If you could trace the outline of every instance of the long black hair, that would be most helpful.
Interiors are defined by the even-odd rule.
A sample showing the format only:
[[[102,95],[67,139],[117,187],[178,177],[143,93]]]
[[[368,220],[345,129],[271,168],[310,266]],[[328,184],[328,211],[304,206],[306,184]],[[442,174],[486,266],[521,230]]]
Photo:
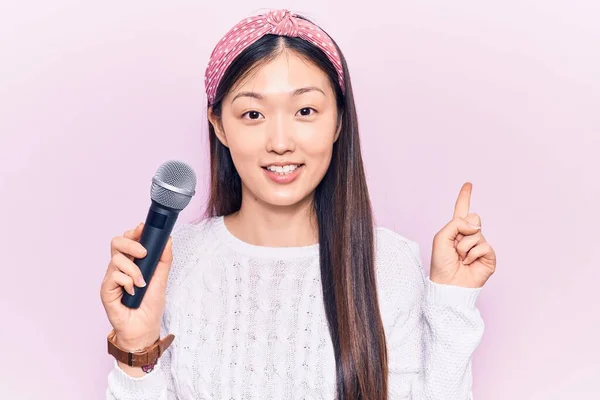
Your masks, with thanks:
[[[326,73],[335,92],[341,130],[338,140],[334,143],[331,163],[324,177],[317,187],[314,196],[314,209],[318,223],[321,275],[324,305],[336,361],[337,400],[386,400],[388,371],[386,342],[378,302],[374,264],[373,218],[361,153],[357,117],[349,73],[345,59],[340,50],[345,82],[344,92],[340,86],[336,70],[324,52],[303,39],[272,35],[265,35],[250,46],[237,57],[225,72],[220,82],[212,106],[212,112],[217,121],[221,116],[223,99],[235,84],[255,68],[277,56],[283,49],[287,49],[312,62]],[[240,210],[242,199],[241,181],[233,163],[229,149],[218,140],[213,125],[209,121],[211,173],[211,185],[206,213],[208,217],[229,215]]]

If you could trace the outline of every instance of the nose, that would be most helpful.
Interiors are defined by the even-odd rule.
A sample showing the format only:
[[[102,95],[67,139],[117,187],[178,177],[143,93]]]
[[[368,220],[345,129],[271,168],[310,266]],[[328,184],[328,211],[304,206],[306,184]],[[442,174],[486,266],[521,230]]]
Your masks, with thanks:
[[[273,152],[279,154],[284,154],[288,152],[292,152],[295,150],[294,131],[294,122],[282,115],[271,120],[267,127],[267,135],[266,150],[269,152]]]

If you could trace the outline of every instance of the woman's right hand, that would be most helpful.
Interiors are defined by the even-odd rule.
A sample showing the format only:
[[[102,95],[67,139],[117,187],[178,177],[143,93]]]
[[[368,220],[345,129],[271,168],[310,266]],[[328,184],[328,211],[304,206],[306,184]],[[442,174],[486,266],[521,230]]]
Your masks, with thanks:
[[[139,308],[131,309],[122,304],[123,288],[132,295],[136,287],[145,287],[140,269],[133,262],[134,257],[138,259],[145,257],[146,249],[139,243],[144,225],[142,222],[138,227],[112,239],[111,244],[111,259],[101,286],[101,299],[108,318],[116,333],[116,341],[119,346],[128,351],[140,350],[153,344],[160,336],[161,321],[164,310],[167,279],[172,260],[172,238],[169,239],[158,264]]]

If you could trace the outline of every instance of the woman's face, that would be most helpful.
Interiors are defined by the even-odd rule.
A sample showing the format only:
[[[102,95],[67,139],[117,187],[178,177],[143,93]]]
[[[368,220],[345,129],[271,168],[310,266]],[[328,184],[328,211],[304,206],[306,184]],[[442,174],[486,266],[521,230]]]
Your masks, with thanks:
[[[276,206],[290,206],[312,197],[313,192],[326,173],[331,160],[333,145],[339,133],[337,129],[337,109],[335,95],[327,76],[321,69],[289,50],[285,50],[273,60],[261,65],[231,90],[222,102],[221,129],[211,115],[211,121],[221,142],[230,149],[234,164],[242,180],[243,196],[253,196],[257,201]]]

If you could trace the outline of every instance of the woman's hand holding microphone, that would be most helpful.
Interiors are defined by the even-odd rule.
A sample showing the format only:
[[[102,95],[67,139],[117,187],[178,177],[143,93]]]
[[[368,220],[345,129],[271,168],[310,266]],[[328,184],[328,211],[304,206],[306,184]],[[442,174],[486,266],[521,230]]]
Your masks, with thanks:
[[[111,242],[111,258],[100,289],[101,300],[109,320],[115,331],[115,343],[124,350],[132,352],[144,349],[154,344],[160,336],[161,321],[165,306],[166,286],[170,267],[173,259],[172,248],[172,240],[170,236],[145,293],[142,303],[137,309],[132,309],[122,304],[123,288],[129,293],[133,295],[135,289],[146,285],[139,267],[133,262],[134,258],[138,259],[146,257],[146,249],[139,243],[145,225],[141,223],[135,229],[127,231],[121,236],[114,237]],[[120,362],[120,367],[130,375],[139,376],[143,375],[142,369],[130,367]]]

